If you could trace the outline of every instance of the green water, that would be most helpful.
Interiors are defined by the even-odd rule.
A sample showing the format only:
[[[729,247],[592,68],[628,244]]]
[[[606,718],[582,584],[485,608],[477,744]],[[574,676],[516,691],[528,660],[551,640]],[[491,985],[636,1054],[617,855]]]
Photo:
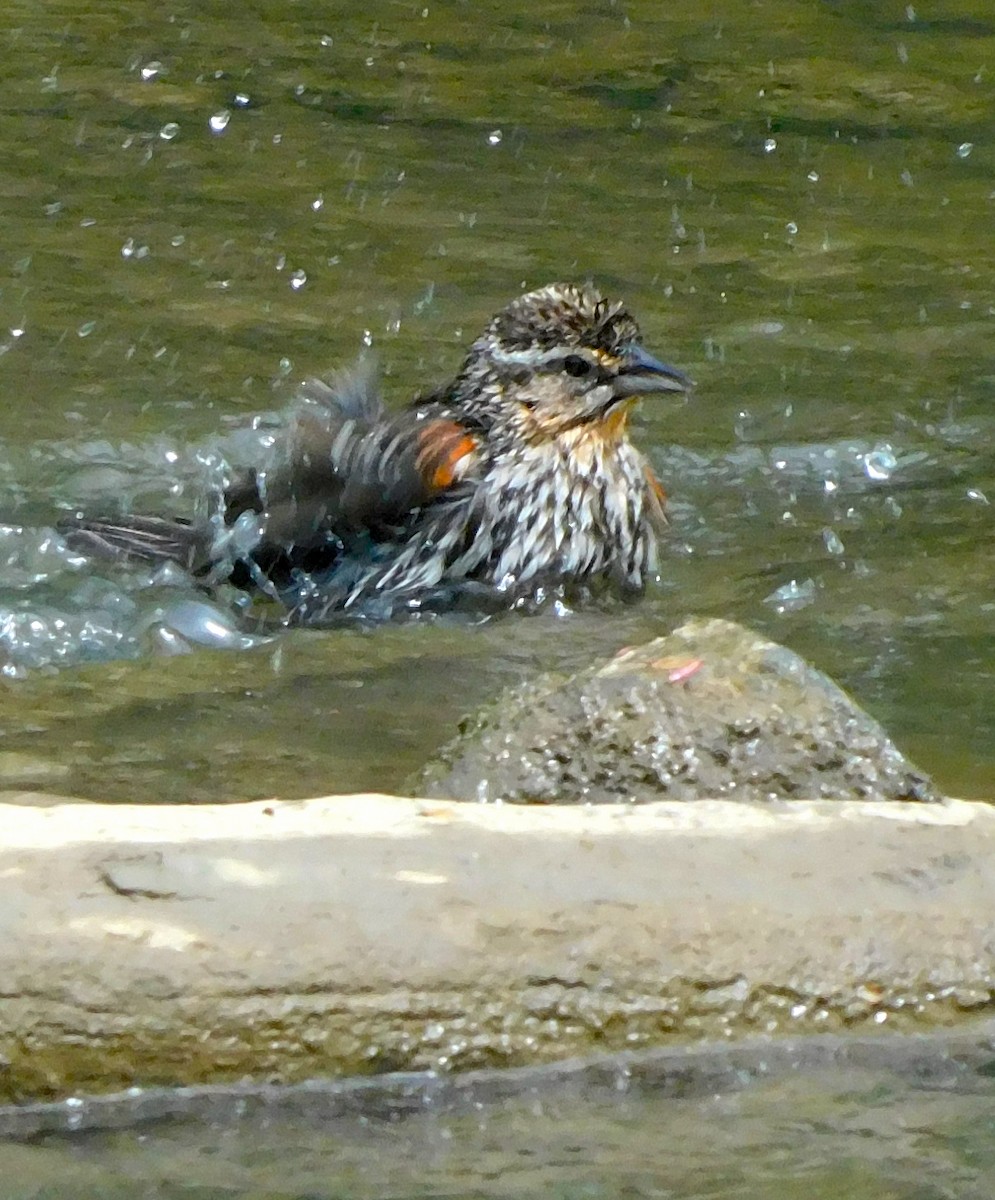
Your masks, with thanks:
[[[288,402],[298,379],[348,361],[371,342],[395,403],[449,374],[489,314],[522,289],[560,278],[592,278],[640,317],[647,346],[693,373],[699,389],[688,405],[646,404],[635,430],[673,499],[662,583],[637,607],[460,625],[295,633],[255,650],[17,670],[0,695],[0,783],[120,800],[195,801],[394,787],[452,732],[461,714],[540,667],[570,668],[669,628],[690,612],[735,617],[791,644],[845,684],[949,792],[990,796],[995,778],[992,336],[995,325],[995,15],[979,2],[916,5],[789,0],[713,3],[406,2],[229,4],[7,2],[1,27],[0,166],[4,222],[0,269],[0,519],[36,531],[65,509],[127,499],[146,509],[189,510],[192,484],[169,460]],[[0,576],[0,640],[42,614],[42,643],[81,573],[33,584],[30,578]],[[73,602],[107,630],[146,593],[106,574]],[[798,606],[779,613],[772,595],[795,580]],[[22,569],[25,546],[15,538],[7,563]]]
[[[342,1092],[317,1087],[239,1099],[172,1099],[172,1115],[122,1128],[111,1124],[84,1129],[85,1108],[67,1108],[59,1132],[37,1131],[0,1146],[5,1200],[48,1200],[52,1197],[242,1200],[490,1200],[660,1198],[681,1200],[988,1200],[995,1184],[995,1099],[988,1051],[913,1040],[905,1045],[867,1043],[853,1053],[780,1052],[758,1045],[727,1058],[721,1048],[679,1059],[619,1060],[579,1072],[524,1072],[504,1080],[447,1086],[441,1081]]]

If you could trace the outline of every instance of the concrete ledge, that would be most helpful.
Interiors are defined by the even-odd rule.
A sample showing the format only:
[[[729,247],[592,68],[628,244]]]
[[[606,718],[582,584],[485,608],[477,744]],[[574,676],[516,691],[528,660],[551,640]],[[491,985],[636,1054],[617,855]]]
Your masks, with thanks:
[[[927,1028],[991,1009],[995,988],[995,809],[967,802],[925,805],[794,802],[764,807],[718,802],[592,808],[485,806],[353,795],[305,801],[183,808],[75,803],[0,804],[0,1103],[159,1085],[186,1085],[406,1070],[522,1065],[612,1050],[759,1032]]]

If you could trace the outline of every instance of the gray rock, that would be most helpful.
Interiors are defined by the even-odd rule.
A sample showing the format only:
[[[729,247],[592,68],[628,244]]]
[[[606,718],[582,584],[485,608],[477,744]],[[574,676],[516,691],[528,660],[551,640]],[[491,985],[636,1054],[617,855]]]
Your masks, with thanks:
[[[670,634],[567,678],[549,675],[512,689],[462,727],[460,735],[410,786],[416,794],[469,800],[544,803],[597,803],[718,798],[757,801],[797,798],[937,801],[939,797],[928,777],[901,754],[881,727],[829,678],[790,650],[726,620],[695,619]]]

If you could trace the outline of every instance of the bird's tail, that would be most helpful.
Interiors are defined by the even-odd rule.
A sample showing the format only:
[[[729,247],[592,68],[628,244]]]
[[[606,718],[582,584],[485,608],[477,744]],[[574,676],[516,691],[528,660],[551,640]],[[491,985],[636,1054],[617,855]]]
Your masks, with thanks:
[[[208,539],[204,531],[180,519],[133,515],[109,518],[67,517],[60,520],[57,527],[72,550],[103,560],[138,561],[156,564],[175,562],[193,572],[203,569],[209,561]]]

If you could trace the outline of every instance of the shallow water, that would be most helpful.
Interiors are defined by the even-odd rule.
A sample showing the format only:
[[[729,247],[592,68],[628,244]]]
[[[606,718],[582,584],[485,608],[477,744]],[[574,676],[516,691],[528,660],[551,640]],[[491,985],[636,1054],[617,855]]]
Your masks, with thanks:
[[[550,1068],[453,1083],[423,1078],[335,1089],[315,1085],[242,1094],[241,1098],[192,1096],[159,1102],[172,1116],[151,1117],[156,1098],[143,1097],[146,1120],[97,1118],[86,1128],[86,1106],[67,1106],[61,1121],[0,1145],[0,1163],[9,1200],[75,1195],[170,1200],[175,1197],[315,1200],[438,1197],[460,1198],[616,1197],[718,1200],[763,1196],[794,1200],[988,1200],[995,1180],[995,1100],[990,1043],[964,1047],[934,1039],[840,1044],[831,1038],[792,1047],[768,1045],[616,1059],[588,1069]]]
[[[8,69],[0,125],[6,238],[0,254],[0,395],[0,635],[9,680],[0,697],[0,784],[120,800],[195,801],[394,787],[452,732],[462,713],[539,668],[569,669],[704,612],[739,619],[789,643],[846,685],[949,792],[990,796],[995,778],[992,389],[995,22],[976,2],[914,7],[771,0],[756,4],[538,3],[519,13],[499,3],[284,3],[239,11],[212,2],[163,6],[10,1],[0,39]],[[640,605],[495,620],[294,633],[244,649],[183,651],[176,607],[205,599],[176,578],[98,570],[68,555],[46,527],[61,511],[122,505],[191,513],[222,456],[252,455],[252,415],[280,410],[301,378],[347,362],[372,345],[395,403],[449,374],[491,311],[524,288],[562,277],[593,278],[640,317],[647,346],[693,373],[699,389],[687,405],[645,403],[636,430],[673,499],[662,581]],[[218,645],[237,639],[239,613],[222,594],[213,612],[183,610],[189,623],[219,622]]]

